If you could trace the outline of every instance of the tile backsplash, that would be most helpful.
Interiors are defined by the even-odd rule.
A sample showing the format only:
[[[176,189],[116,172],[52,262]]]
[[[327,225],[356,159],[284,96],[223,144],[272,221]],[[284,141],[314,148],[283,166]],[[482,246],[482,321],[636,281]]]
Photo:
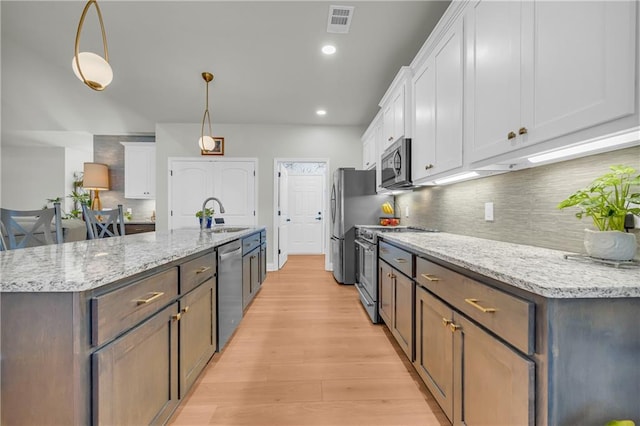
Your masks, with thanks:
[[[155,200],[129,199],[124,199],[124,146],[119,142],[155,142],[155,136],[118,136],[96,135],[94,138],[94,162],[107,164],[109,168],[110,190],[100,192],[100,197],[102,202],[103,208],[115,208],[118,204],[122,204],[125,209],[132,208],[132,221],[149,221],[155,209]]]
[[[583,252],[583,229],[593,226],[589,218],[579,220],[575,217],[576,209],[569,208],[562,210],[556,208],[557,204],[577,189],[585,187],[595,178],[607,172],[610,165],[624,164],[640,170],[640,146],[529,169],[522,170],[446,186],[426,187],[395,196],[396,208],[402,215],[402,224],[435,228],[445,232],[574,252]],[[494,220],[489,222],[484,219],[485,205],[488,201],[494,203]],[[409,217],[404,217],[405,207],[409,207]],[[634,231],[640,244],[640,229]]]

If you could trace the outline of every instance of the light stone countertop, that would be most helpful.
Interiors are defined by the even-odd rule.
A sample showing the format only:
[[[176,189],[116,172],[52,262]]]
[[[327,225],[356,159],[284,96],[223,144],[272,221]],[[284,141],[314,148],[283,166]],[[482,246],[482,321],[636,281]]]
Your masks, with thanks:
[[[264,227],[249,227],[245,231],[214,234],[209,232],[200,233],[199,229],[191,229],[143,233],[103,239],[82,241],[12,250],[0,252],[0,291],[5,292],[77,292],[95,289],[101,286],[148,270],[205,250],[213,248],[264,229]]]
[[[592,263],[581,260],[564,259],[563,255],[567,252],[446,233],[441,233],[378,233],[385,241],[397,243],[416,252],[423,253],[535,294],[550,298],[609,298],[640,297],[640,266],[618,267]]]

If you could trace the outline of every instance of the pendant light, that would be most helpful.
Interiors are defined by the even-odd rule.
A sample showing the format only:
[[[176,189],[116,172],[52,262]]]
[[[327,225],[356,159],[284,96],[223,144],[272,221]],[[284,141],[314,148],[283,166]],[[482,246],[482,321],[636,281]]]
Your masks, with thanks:
[[[113,78],[113,72],[108,61],[108,50],[105,29],[100,8],[96,0],[89,0],[83,10],[78,26],[75,42],[75,49],[72,67],[75,74],[80,80],[93,90],[100,91],[104,90],[111,82]],[[88,11],[91,5],[95,6],[96,11],[101,29],[104,53],[104,58],[92,52],[80,52],[79,47],[82,28]]]
[[[209,152],[214,150],[215,146],[215,142],[212,133],[210,116],[209,109],[209,84],[214,78],[213,74],[207,72],[203,72],[202,77],[206,83],[206,105],[202,121],[201,132],[201,136],[199,139],[199,144],[202,154]],[[206,136],[204,132],[205,128],[205,121],[207,121],[208,125],[209,134]]]

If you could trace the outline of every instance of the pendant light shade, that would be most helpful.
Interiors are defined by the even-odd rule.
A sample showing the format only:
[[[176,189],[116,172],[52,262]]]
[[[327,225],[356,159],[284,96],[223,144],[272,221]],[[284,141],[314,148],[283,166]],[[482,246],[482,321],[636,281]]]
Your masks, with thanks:
[[[209,84],[214,78],[213,74],[207,72],[203,72],[201,77],[205,80],[206,86],[206,103],[205,110],[203,116],[201,130],[201,136],[199,139],[199,146],[203,154],[214,150],[215,146],[215,142],[212,133],[211,122],[209,110]],[[205,123],[209,124],[208,125],[208,135],[205,134]]]
[[[72,67],[75,75],[89,87],[94,90],[98,91],[102,91],[112,82],[113,76],[113,72],[108,61],[108,50],[105,30],[101,12],[97,1],[93,0],[89,0],[83,10],[78,26],[75,43],[75,49]],[[85,18],[91,5],[95,6],[101,30],[104,53],[104,58],[92,52],[80,52],[79,47],[81,34]]]

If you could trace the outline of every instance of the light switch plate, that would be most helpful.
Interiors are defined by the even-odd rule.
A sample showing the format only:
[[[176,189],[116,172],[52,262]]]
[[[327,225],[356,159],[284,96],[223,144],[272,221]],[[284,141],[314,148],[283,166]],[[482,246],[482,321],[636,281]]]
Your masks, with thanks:
[[[492,202],[486,202],[485,205],[485,221],[493,221],[494,219],[494,203]]]

